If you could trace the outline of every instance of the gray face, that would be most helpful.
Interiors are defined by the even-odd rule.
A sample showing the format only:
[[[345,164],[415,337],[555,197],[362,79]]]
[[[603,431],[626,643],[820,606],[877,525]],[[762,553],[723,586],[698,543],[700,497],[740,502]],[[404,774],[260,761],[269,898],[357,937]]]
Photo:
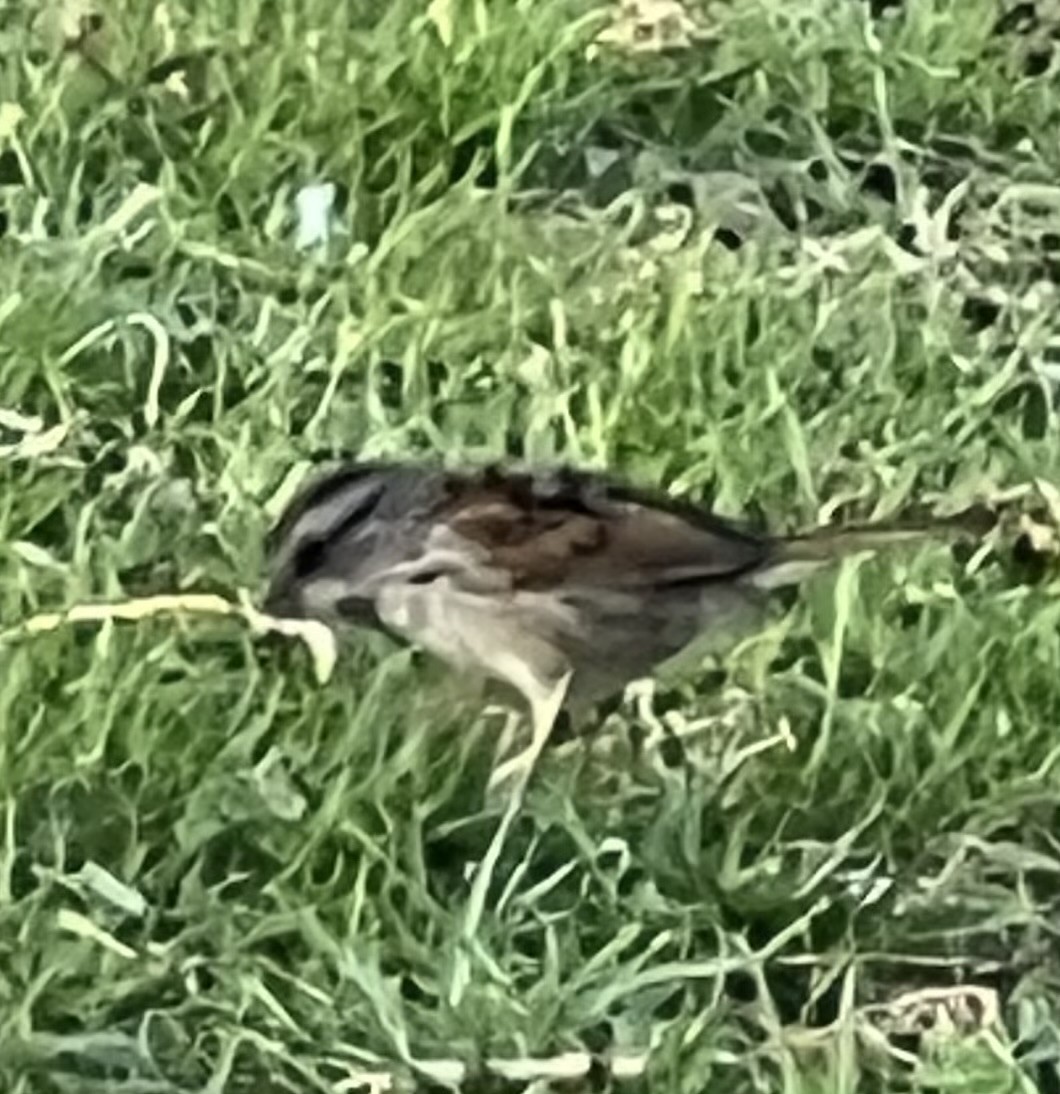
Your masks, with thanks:
[[[384,513],[394,510],[394,493],[405,493],[405,474],[385,468],[351,468],[313,484],[292,502],[274,533],[270,561],[270,583],[264,606],[267,613],[283,617],[320,619],[326,622],[345,621],[370,626],[377,625],[370,588],[372,576],[389,529]]]

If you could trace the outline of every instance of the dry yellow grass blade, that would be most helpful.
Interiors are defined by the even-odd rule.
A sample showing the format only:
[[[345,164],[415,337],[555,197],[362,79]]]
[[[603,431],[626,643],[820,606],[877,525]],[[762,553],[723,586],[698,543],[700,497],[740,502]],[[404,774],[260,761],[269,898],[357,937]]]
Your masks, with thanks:
[[[325,683],[331,676],[337,660],[337,644],[334,632],[318,621],[278,619],[257,611],[244,594],[238,604],[214,594],[184,593],[180,594],[163,594],[117,602],[78,604],[62,612],[38,614],[27,619],[1,636],[9,640],[20,635],[32,635],[54,631],[68,625],[114,621],[136,622],[157,616],[182,615],[238,616],[246,622],[256,634],[272,632],[303,641],[309,650],[318,682]]]

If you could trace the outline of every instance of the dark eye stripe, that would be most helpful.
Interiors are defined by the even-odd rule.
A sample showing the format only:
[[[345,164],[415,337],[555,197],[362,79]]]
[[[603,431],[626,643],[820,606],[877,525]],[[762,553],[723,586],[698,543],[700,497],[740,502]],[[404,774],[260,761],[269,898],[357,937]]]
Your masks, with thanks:
[[[408,584],[417,585],[423,585],[430,584],[446,576],[450,571],[445,569],[437,568],[411,574],[407,579]]]
[[[378,462],[363,462],[343,465],[314,479],[297,494],[288,505],[273,528],[266,535],[267,550],[275,550],[290,533],[306,513],[331,500],[344,490],[353,486],[371,475],[388,472],[393,466]],[[379,498],[375,498],[372,503],[373,509]]]
[[[377,483],[371,490],[363,494],[356,505],[348,512],[342,518],[328,533],[328,541],[335,541],[342,538],[345,534],[370,516],[377,507],[385,492],[385,486],[381,483]]]
[[[320,539],[312,539],[300,546],[294,556],[293,563],[294,576],[299,579],[303,579],[320,569],[326,559],[327,551],[327,545],[325,541]]]
[[[293,565],[295,576],[300,579],[304,579],[322,568],[326,561],[331,546],[338,542],[351,530],[370,516],[377,506],[385,491],[384,485],[380,484],[373,489],[365,493],[359,500],[326,535],[314,536],[298,546],[294,554]]]

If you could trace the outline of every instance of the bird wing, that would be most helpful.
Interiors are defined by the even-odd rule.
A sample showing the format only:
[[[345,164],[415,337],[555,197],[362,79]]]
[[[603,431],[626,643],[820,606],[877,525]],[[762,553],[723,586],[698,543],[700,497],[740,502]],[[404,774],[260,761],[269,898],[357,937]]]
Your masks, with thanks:
[[[452,482],[441,516],[453,531],[488,551],[491,563],[510,574],[515,589],[546,589],[564,586],[607,585],[631,588],[734,578],[762,564],[769,554],[770,542],[739,529],[706,512],[684,507],[668,498],[649,498],[588,476],[567,473],[559,480],[528,475],[496,474]]]

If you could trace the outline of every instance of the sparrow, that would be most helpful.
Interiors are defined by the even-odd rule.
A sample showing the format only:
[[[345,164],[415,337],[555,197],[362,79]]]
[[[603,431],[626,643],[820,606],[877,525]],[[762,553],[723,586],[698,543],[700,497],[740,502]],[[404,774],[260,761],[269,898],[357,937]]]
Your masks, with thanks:
[[[495,782],[530,770],[561,709],[577,712],[672,661],[704,635],[725,644],[753,631],[765,619],[772,590],[794,584],[846,556],[940,536],[985,534],[994,520],[982,509],[905,525],[872,524],[822,529],[790,536],[760,533],[692,504],[625,484],[608,476],[565,468],[537,472],[496,467],[456,470],[407,463],[357,462],[345,464],[311,481],[289,504],[267,538],[269,578],[263,610],[274,617],[318,620],[339,629],[349,626],[378,629],[427,650],[453,667],[503,683],[526,699],[533,726],[531,747],[493,773]]]

